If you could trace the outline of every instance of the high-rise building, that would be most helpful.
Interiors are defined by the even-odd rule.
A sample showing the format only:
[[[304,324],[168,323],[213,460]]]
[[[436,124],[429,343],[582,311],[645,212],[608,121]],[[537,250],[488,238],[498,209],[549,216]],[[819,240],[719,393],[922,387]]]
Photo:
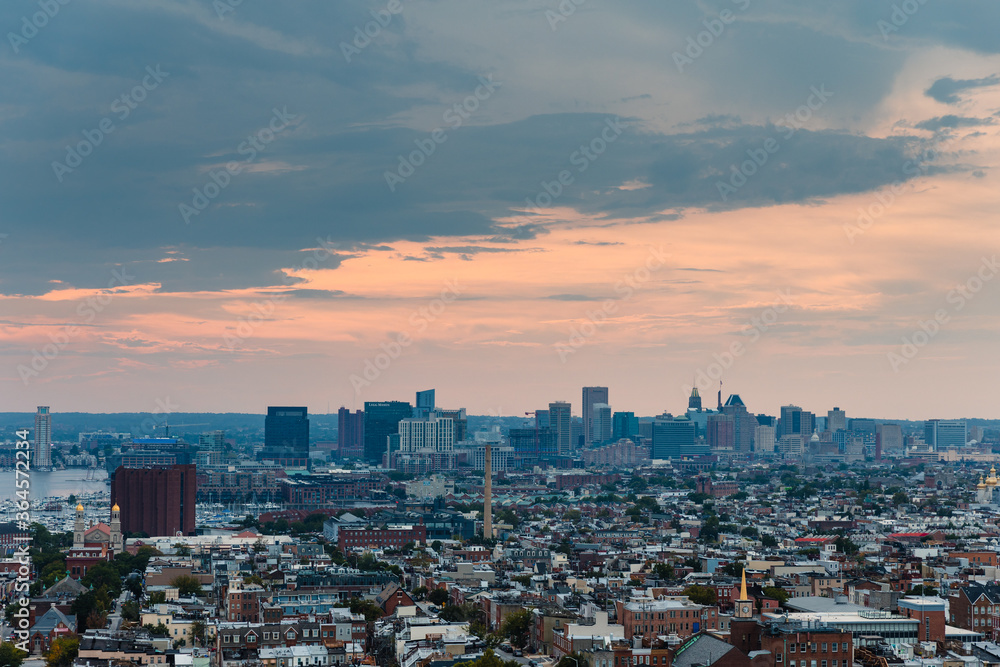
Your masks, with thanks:
[[[895,423],[883,423],[877,425],[877,443],[883,455],[901,454],[904,449],[904,444],[903,437],[900,425]]]
[[[735,449],[735,426],[733,417],[726,414],[713,414],[708,416],[706,434],[706,439],[709,447],[713,450],[727,450],[731,451]]]
[[[271,460],[287,468],[307,468],[309,460],[309,423],[307,407],[269,406],[265,420],[265,429],[264,448],[257,456],[257,460]]]
[[[595,442],[595,436],[593,432],[593,406],[596,404],[609,404],[609,392],[608,387],[583,387],[582,392],[582,412],[584,444],[589,445]]]
[[[778,426],[778,433],[779,437],[793,434],[804,435],[808,438],[812,433],[815,427],[815,416],[812,412],[805,411],[800,407],[793,405],[781,406],[781,414]]]
[[[199,449],[204,451],[223,452],[225,445],[224,430],[214,430],[205,432],[199,435]]]
[[[456,410],[449,410],[435,409],[434,411],[438,416],[448,418],[452,420],[454,424],[455,442],[464,441],[468,435],[468,423],[466,409],[461,408]]]
[[[693,385],[691,394],[688,401],[688,410],[699,412],[702,410],[702,400],[698,388]]]
[[[555,432],[557,451],[558,455],[563,456],[568,456],[572,454],[571,433],[571,404],[567,402],[553,402],[549,404],[549,413],[550,427]]]
[[[535,420],[537,428],[548,428],[551,426],[550,415],[549,410],[535,410]]]
[[[554,430],[549,427],[539,427],[511,428],[508,435],[509,444],[512,450],[516,466],[520,468],[528,468],[551,461],[558,455],[557,439]]]
[[[34,440],[32,454],[31,467],[37,469],[46,469],[51,467],[51,416],[49,406],[38,406],[35,418]]]
[[[752,450],[755,431],[758,424],[756,418],[750,414],[741,398],[738,394],[732,394],[727,400],[722,409],[723,414],[730,416],[733,421],[733,449],[737,451],[748,452]]]
[[[639,433],[639,424],[638,419],[633,412],[615,412],[612,416],[612,439],[616,441],[623,438],[630,439],[636,439]]]
[[[755,430],[755,452],[760,453],[773,453],[775,450],[775,427],[768,425],[758,425]]]
[[[653,421],[652,436],[652,459],[676,459],[700,456],[711,454],[708,445],[695,443],[695,427],[693,422],[687,418],[667,419],[658,417]]]
[[[345,407],[340,407],[338,411],[338,450],[340,458],[361,458],[364,454],[364,411],[358,410],[353,413]]]
[[[606,442],[610,440],[612,435],[612,412],[611,408],[608,404],[600,403],[595,403],[592,407],[591,432],[592,442],[597,444]]]
[[[964,447],[967,443],[967,425],[965,420],[945,420],[931,419],[924,422],[924,440],[932,450],[943,450],[949,447]]]
[[[826,429],[832,432],[835,432],[839,430],[846,430],[847,426],[846,412],[838,407],[834,407],[833,409],[828,411]]]
[[[412,416],[419,419],[428,417],[431,412],[435,410],[435,389],[416,392],[416,403],[414,407]]]
[[[400,420],[412,417],[413,409],[410,403],[399,401],[385,401],[381,402],[364,402],[364,459],[371,463],[380,463],[387,450],[390,435],[397,435],[399,431],[398,427]]]
[[[126,533],[144,533],[150,536],[194,535],[195,531],[195,509],[197,490],[197,477],[195,464],[184,464],[165,467],[133,468],[120,467],[114,472],[111,485],[111,499],[113,504],[120,506],[121,532]]]
[[[399,453],[434,457],[452,457],[455,443],[454,424],[452,419],[438,416],[433,412],[430,417],[423,419],[408,418],[400,420],[398,425],[400,441]]]

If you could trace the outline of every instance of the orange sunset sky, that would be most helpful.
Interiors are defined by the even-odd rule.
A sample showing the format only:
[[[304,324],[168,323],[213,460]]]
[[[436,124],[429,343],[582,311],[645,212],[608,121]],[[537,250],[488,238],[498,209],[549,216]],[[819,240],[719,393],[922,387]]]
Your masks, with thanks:
[[[413,391],[436,387],[438,404],[479,414],[517,415],[560,399],[578,404],[582,385],[609,385],[612,408],[644,415],[683,411],[693,381],[712,404],[722,366],[723,394],[739,393],[751,412],[775,413],[788,402],[822,414],[836,404],[853,416],[900,418],[996,417],[993,388],[1000,365],[1000,242],[1000,38],[1000,8],[988,2],[927,3],[903,21],[888,2],[805,3],[731,0],[652,9],[644,2],[583,2],[570,13],[556,1],[497,2],[412,0],[367,42],[355,41],[385,2],[305,3],[290,9],[244,3],[222,17],[206,1],[96,2],[66,6],[37,35],[0,54],[0,67],[12,89],[0,112],[3,183],[0,199],[0,325],[4,411],[152,411],[164,397],[182,412],[262,412],[267,405],[307,405],[314,413],[375,400],[412,400]],[[114,126],[70,172],[59,168],[103,120]],[[0,23],[16,31],[25,8],[0,9]],[[745,184],[720,196],[735,167],[748,173]],[[390,187],[401,161],[420,164]],[[141,82],[157,64],[167,75]],[[560,180],[553,201],[538,196]],[[216,194],[199,210],[198,192]],[[135,106],[123,119],[122,95]]]

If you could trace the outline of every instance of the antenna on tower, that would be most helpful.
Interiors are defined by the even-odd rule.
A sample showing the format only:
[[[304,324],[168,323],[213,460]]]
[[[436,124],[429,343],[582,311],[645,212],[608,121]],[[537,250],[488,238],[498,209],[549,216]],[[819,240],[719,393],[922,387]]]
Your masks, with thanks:
[[[718,405],[718,411],[721,412],[722,410],[722,403],[721,399],[722,391],[722,382],[721,378],[719,382],[718,399],[717,397]]]

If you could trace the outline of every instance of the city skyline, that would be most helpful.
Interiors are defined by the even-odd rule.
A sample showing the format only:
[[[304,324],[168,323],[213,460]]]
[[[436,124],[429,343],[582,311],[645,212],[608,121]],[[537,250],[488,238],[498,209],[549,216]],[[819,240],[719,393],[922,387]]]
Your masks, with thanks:
[[[1000,8],[988,2],[916,3],[914,15],[894,13],[895,2],[854,0],[826,9],[785,0],[730,0],[688,5],[567,3],[571,10],[504,2],[408,2],[368,39],[357,38],[381,8],[365,2],[303,3],[288,11],[242,3],[220,17],[209,5],[166,0],[140,5],[100,2],[69,5],[36,30],[17,3],[0,7],[0,22],[16,38],[0,62],[12,91],[11,110],[0,125],[7,186],[0,195],[0,299],[3,309],[0,391],[20,411],[43,403],[99,412],[112,394],[125,411],[151,411],[168,396],[184,410],[247,411],[278,401],[315,410],[406,397],[429,381],[476,413],[529,410],[593,384],[612,387],[616,405],[644,414],[681,409],[693,377],[707,398],[719,376],[756,411],[789,403],[910,419],[993,414],[991,377],[1000,368],[994,340],[1000,321],[997,213],[1000,209],[1000,46],[986,27],[1000,23]],[[119,28],[133,36],[125,58],[105,33]]]

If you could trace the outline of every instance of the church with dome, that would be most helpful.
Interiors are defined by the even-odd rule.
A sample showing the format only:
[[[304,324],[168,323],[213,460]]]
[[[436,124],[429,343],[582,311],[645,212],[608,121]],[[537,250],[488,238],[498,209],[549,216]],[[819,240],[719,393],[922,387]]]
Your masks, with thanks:
[[[111,509],[110,525],[100,522],[86,526],[83,504],[77,504],[73,535],[73,545],[68,551],[66,561],[70,578],[79,579],[86,575],[88,569],[98,562],[114,560],[115,555],[123,551],[124,545],[121,529],[120,508],[116,503]]]
[[[997,477],[995,466],[990,468],[989,475],[986,479],[980,478],[980,482],[977,485],[977,503],[984,505],[1000,504],[1000,493],[998,493],[1000,481]]]

